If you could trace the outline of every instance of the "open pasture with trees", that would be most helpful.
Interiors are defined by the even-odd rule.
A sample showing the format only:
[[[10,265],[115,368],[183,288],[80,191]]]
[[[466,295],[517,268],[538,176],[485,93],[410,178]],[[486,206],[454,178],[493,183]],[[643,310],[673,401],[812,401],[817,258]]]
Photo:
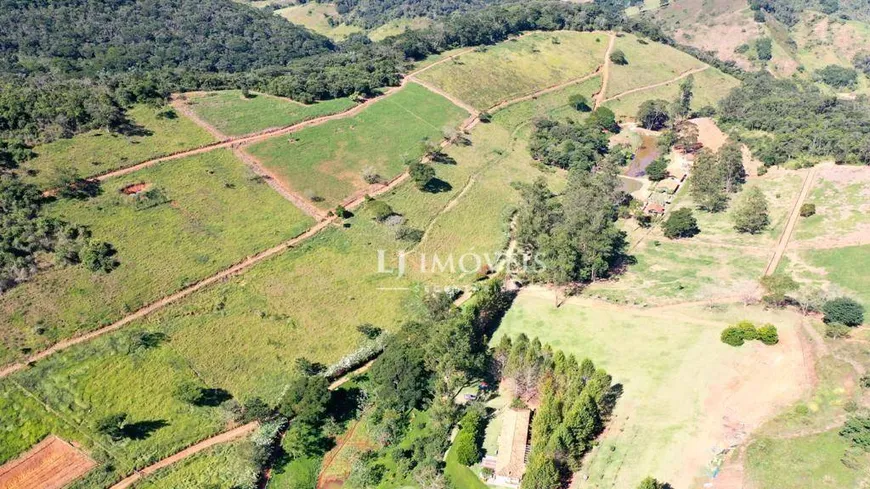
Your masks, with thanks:
[[[702,68],[706,65],[694,57],[668,46],[640,38],[632,34],[625,34],[618,37],[614,47],[614,51],[619,50],[623,52],[626,60],[625,64],[613,63],[610,67],[610,79],[607,89],[606,97],[612,97],[626,91],[672,80],[691,70]]]
[[[127,111],[130,126],[117,133],[101,129],[90,131],[68,139],[60,139],[50,143],[36,146],[33,150],[36,154],[35,158],[21,165],[20,172],[23,178],[45,188],[54,187],[59,177],[73,174],[79,177],[87,177],[130,166],[151,159],[183,150],[198,147],[213,142],[214,138],[194,123],[168,106],[157,108],[147,105],[137,105]]]
[[[135,173],[103,182],[98,196],[84,200],[61,200],[47,207],[46,213],[89,227],[93,240],[110,242],[116,251],[112,257],[119,265],[109,273],[94,273],[82,266],[52,266],[0,297],[0,320],[5,326],[0,358],[4,364],[30,350],[38,350],[60,339],[113,322],[129,312],[215,273],[255,253],[298,235],[311,223],[311,219],[268,187],[228,150],[219,150],[154,166]]]
[[[375,103],[354,117],[330,122],[285,136],[276,137],[249,147],[248,151],[275,173],[290,187],[324,209],[330,209],[355,192],[368,186],[362,172],[368,168],[384,180],[389,180],[404,171],[406,163],[420,160],[425,150],[425,143],[438,144],[446,134],[450,134],[468,114],[445,99],[421,86],[412,83],[393,95]]]
[[[512,40],[464,54],[421,73],[418,77],[480,110],[486,109],[498,103],[591,74],[603,61],[603,56],[609,40],[607,33],[601,32],[534,32]]]
[[[811,216],[803,217],[799,220],[795,229],[793,246],[799,248],[827,248],[839,245],[856,245],[870,243],[870,174],[865,167],[824,165],[818,167],[813,187],[805,202],[814,206],[814,212]]]
[[[306,105],[290,100],[259,93],[249,93],[246,98],[240,90],[186,94],[186,103],[197,116],[227,136],[239,136],[253,133],[272,128],[288,126],[318,117],[346,111],[356,104],[348,98],[339,98]]]
[[[623,393],[617,402],[610,428],[587,459],[581,472],[589,475],[578,487],[635,487],[650,473],[676,487],[687,487],[701,480],[707,483],[715,454],[710,447],[722,449],[744,440],[745,433],[732,427],[742,426],[749,431],[779,409],[796,401],[805,390],[806,377],[797,328],[801,317],[791,312],[765,310],[759,307],[725,306],[712,310],[699,306],[683,306],[664,309],[631,309],[580,298],[571,298],[558,308],[554,307],[552,290],[531,288],[520,293],[492,340],[495,345],[503,335],[514,337],[522,333],[582,358],[593,358],[614,377],[614,383],[621,384]],[[721,329],[742,319],[775,324],[779,331],[780,343],[773,347],[754,342],[737,349],[721,343],[719,336]]]
[[[719,101],[727,95],[728,91],[739,84],[738,80],[720,71],[713,66],[705,70],[692,75],[694,81],[693,90],[693,96],[690,108],[696,111],[709,106],[716,107]],[[678,80],[659,87],[638,91],[606,101],[604,105],[614,111],[617,117],[621,119],[633,119],[637,117],[639,107],[645,101],[658,99],[671,101],[676,99],[680,92],[679,86],[682,80]],[[611,73],[611,83],[619,75]]]

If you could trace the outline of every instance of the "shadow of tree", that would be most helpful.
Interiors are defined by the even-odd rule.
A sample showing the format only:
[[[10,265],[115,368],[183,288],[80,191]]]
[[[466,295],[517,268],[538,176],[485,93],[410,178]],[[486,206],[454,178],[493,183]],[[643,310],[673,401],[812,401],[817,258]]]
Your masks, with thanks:
[[[152,433],[161,428],[168,426],[170,424],[165,420],[149,420],[125,424],[121,430],[124,437],[133,440],[144,440],[151,436]]]
[[[197,406],[206,407],[215,407],[233,398],[233,396],[226,390],[219,388],[201,388],[198,397],[193,404]]]
[[[451,184],[445,181],[438,178],[433,178],[424,186],[422,190],[429,193],[440,193],[449,191],[453,188]]]

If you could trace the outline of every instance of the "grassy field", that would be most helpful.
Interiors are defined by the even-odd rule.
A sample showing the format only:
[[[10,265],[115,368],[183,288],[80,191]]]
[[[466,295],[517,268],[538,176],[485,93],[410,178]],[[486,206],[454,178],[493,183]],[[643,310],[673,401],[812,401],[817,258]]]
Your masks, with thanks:
[[[795,280],[826,290],[833,296],[847,295],[870,307],[870,283],[864,271],[870,264],[870,245],[863,245],[824,249],[811,249],[789,250],[780,266],[781,270],[794,276]]]
[[[583,120],[589,112],[581,112],[569,106],[568,101],[569,97],[576,94],[585,96],[591,105],[595,93],[599,92],[601,85],[601,76],[596,76],[584,82],[542,95],[534,99],[510,106],[495,113],[494,122],[501,126],[511,130],[531,124],[532,120],[538,117],[552,117],[560,119],[571,119],[577,121]]]
[[[420,74],[419,78],[434,85],[478,109],[485,109],[504,101],[590,74],[602,63],[608,40],[606,33],[553,32],[549,33],[537,32],[478,51],[468,53]]]
[[[249,151],[298,192],[319,198],[315,204],[324,209],[330,209],[356,191],[366,188],[360,172],[370,166],[383,178],[390,179],[403,171],[407,161],[418,160],[422,155],[421,144],[426,140],[437,142],[442,139],[444,132],[456,127],[468,114],[445,99],[416,84],[410,84],[397,93],[374,104],[354,117],[335,121],[300,131],[290,136],[281,136],[250,146]]]
[[[694,83],[692,108],[696,110],[706,106],[717,106],[718,102],[729,93],[731,89],[739,85],[739,81],[732,77],[712,67],[704,71],[694,74]],[[605,106],[613,110],[619,119],[634,119],[640,106],[644,101],[654,99],[663,99],[669,101],[675,100],[679,92],[680,80],[663,86],[632,93],[606,102]]]
[[[334,4],[311,2],[275,10],[275,14],[280,16],[295,24],[301,25],[313,31],[336,40],[341,40],[354,33],[363,32],[362,28],[358,26],[343,24]]]
[[[222,445],[218,445],[146,477],[132,486],[136,489],[232,489],[242,487],[251,487],[255,482],[254,478],[257,467],[249,460],[252,453],[251,443],[244,441]]]
[[[377,42],[389,37],[401,34],[409,30],[418,30],[423,29],[431,25],[431,19],[424,17],[408,19],[405,18],[393,20],[374,29],[367,34],[369,38]]]
[[[308,105],[304,105],[288,100],[264,94],[256,94],[251,98],[243,98],[240,90],[229,90],[202,94],[188,95],[188,103],[195,114],[227,136],[238,136],[254,133],[267,129],[287,126],[318,117],[346,111],[356,104],[348,98],[335,99]]]
[[[637,36],[626,34],[617,39],[614,48],[623,51],[627,60],[627,65],[611,64],[609,82],[606,95],[609,98],[629,90],[674,79],[684,72],[704,66],[704,63],[689,55],[665,45],[643,40],[647,44],[642,44]]]
[[[662,311],[622,308],[582,299],[573,299],[555,309],[552,292],[534,288],[521,293],[491,341],[497,343],[502,335],[514,336],[522,333],[582,358],[589,358],[609,372],[624,389],[610,423],[614,426],[590,455],[582,471],[589,478],[581,481],[579,487],[636,487],[640,480],[651,473],[677,487],[686,487],[698,478],[709,478],[708,465],[713,458],[713,448],[727,446],[732,435],[723,422],[757,424],[764,415],[757,407],[770,408],[794,401],[804,374],[797,368],[802,362],[794,327],[798,320],[792,313],[737,306],[713,310],[697,307],[683,307]],[[721,344],[719,335],[723,325],[747,318],[759,322],[772,322],[778,327],[783,344],[776,347],[748,344],[738,349]],[[762,366],[775,364],[779,366],[767,373]]]
[[[655,226],[650,230],[639,229],[632,223],[627,223],[632,256],[637,261],[612,281],[592,284],[583,293],[613,301],[637,304],[663,304],[681,301],[692,301],[741,296],[756,289],[757,280],[763,271],[781,234],[793,202],[802,184],[801,176],[792,172],[769,173],[761,179],[750,180],[746,185],[760,185],[768,199],[771,223],[768,229],[756,235],[742,234],[733,229],[731,209],[718,213],[693,211],[701,233],[689,239],[671,240],[663,237],[660,226]],[[673,208],[694,207],[687,187],[683,185],[674,201]]]
[[[815,215],[800,219],[795,229],[794,241],[803,247],[827,247],[838,244],[851,244],[864,241],[863,237],[870,226],[870,206],[866,197],[870,194],[870,175],[865,168],[852,166],[824,166],[819,168],[816,180],[806,202],[815,205],[816,211]]]
[[[22,165],[22,174],[26,180],[45,188],[53,186],[61,169],[70,169],[85,177],[132,165],[167,154],[204,145],[214,141],[211,135],[178,113],[173,118],[159,117],[160,113],[170,110],[166,107],[157,109],[146,105],[136,105],[126,113],[135,129],[128,135],[117,134],[104,130],[96,130],[67,139],[63,139],[37,146],[34,150],[37,154],[36,158]]]
[[[110,273],[93,273],[81,266],[50,268],[0,297],[0,323],[4,324],[0,363],[5,363],[20,355],[24,348],[39,349],[59,339],[107,324],[144,305],[212,274],[244,258],[299,234],[311,224],[312,220],[260,181],[228,150],[220,150],[151,167],[136,173],[104,182],[101,196],[88,200],[59,201],[48,208],[48,214],[91,228],[93,239],[108,241],[117,249],[118,268]],[[164,195],[150,207],[140,205],[135,197],[123,194],[120,189],[143,182]]]

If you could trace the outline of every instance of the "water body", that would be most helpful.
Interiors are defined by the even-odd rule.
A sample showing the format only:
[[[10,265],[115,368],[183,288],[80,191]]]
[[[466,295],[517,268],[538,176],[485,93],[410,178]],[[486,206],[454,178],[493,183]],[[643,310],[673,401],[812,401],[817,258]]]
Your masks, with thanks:
[[[639,134],[642,142],[636,151],[633,159],[626,170],[625,175],[633,177],[639,177],[645,175],[645,168],[662,154],[657,145],[657,137],[652,135],[644,134]]]

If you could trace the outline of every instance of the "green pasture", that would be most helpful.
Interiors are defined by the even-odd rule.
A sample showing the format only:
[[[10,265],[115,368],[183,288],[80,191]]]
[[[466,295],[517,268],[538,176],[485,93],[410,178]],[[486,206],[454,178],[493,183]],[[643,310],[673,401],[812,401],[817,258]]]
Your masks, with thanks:
[[[187,96],[187,102],[195,114],[227,136],[239,136],[253,133],[272,128],[284,127],[315,118],[346,111],[356,104],[348,98],[341,98],[304,105],[294,101],[265,94],[251,94],[251,98],[244,98],[239,90],[228,90]]]
[[[374,29],[367,34],[369,38],[377,42],[389,37],[401,34],[409,30],[418,30],[423,29],[431,25],[431,19],[424,17],[416,17],[418,18],[406,19],[408,18],[395,19]]]
[[[478,109],[486,109],[498,103],[591,74],[602,63],[608,40],[607,34],[599,32],[588,33],[560,31],[556,32],[534,32],[517,39],[510,40],[470,52],[434,67],[420,74],[419,78],[434,85]]]
[[[365,168],[373,168],[383,179],[389,179],[403,172],[406,162],[419,160],[423,153],[422,144],[426,141],[438,142],[467,116],[465,112],[445,99],[416,84],[410,84],[398,92],[379,101],[353,117],[334,121],[306,129],[287,136],[279,136],[251,146],[248,150],[296,191],[314,200],[316,205],[324,209],[330,209],[355,192],[368,187],[360,175]]]
[[[569,105],[568,100],[572,95],[582,95],[586,97],[590,106],[594,104],[593,96],[601,89],[601,76],[596,76],[583,82],[556,91],[541,95],[531,100],[518,103],[496,112],[493,117],[493,122],[512,130],[529,125],[535,118],[544,117],[553,117],[559,119],[571,119],[577,121],[585,119],[588,113],[578,111]]]
[[[704,63],[689,55],[669,46],[639,38],[631,34],[624,34],[617,38],[614,48],[623,51],[627,60],[627,65],[610,64],[610,79],[608,84],[606,96],[609,98],[629,90],[672,80],[676,78],[687,71],[703,67]]]
[[[334,4],[310,2],[275,10],[275,14],[280,16],[295,24],[303,26],[313,31],[336,40],[341,40],[352,34],[364,31],[361,27],[341,23],[341,19]]]
[[[257,468],[251,460],[253,453],[253,446],[248,440],[216,446],[147,476],[131,486],[135,489],[233,489],[241,487],[249,487],[256,482]]]
[[[864,177],[864,169],[859,167],[831,167],[819,169],[817,176],[806,202],[815,205],[815,215],[799,219],[793,237],[794,241],[803,244],[836,239],[860,234],[870,223],[870,207],[867,202],[867,196],[870,191],[870,179]]]
[[[45,188],[52,187],[63,171],[72,171],[83,177],[105,173],[112,170],[128,167],[144,161],[180,151],[205,145],[215,141],[212,136],[191,121],[167,107],[156,108],[145,105],[137,105],[126,111],[132,127],[125,134],[115,133],[105,130],[95,130],[67,139],[62,139],[35,147],[36,158],[23,164],[21,173],[24,179]],[[173,114],[166,117],[160,114]]]
[[[220,150],[168,162],[104,182],[101,195],[87,200],[62,200],[48,207],[49,214],[90,228],[93,239],[110,242],[117,250],[118,268],[110,273],[94,273],[81,266],[51,267],[0,297],[0,323],[4,323],[0,363],[8,363],[29,349],[37,350],[73,334],[106,325],[147,304],[217,272],[249,256],[300,234],[311,224],[312,220],[262,182],[228,150]],[[127,186],[144,182],[161,195],[149,201],[141,201],[120,191]]]

